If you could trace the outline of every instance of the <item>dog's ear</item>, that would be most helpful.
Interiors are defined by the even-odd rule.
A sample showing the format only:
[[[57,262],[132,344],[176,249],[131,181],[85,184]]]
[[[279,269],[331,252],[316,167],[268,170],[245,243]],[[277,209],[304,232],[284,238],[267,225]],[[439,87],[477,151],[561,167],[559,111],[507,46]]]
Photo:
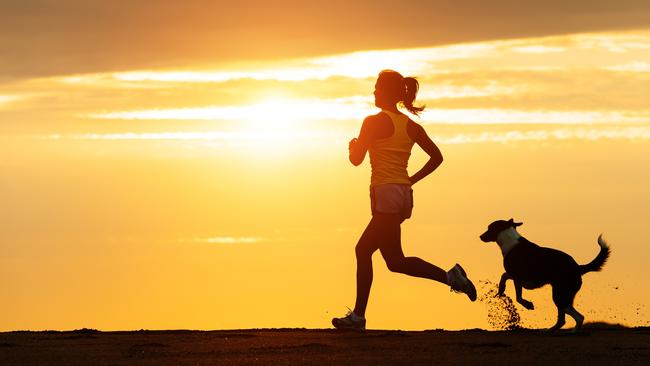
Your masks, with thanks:
[[[516,221],[515,223],[513,218],[510,218],[508,221],[509,223],[515,227],[517,227],[523,225],[523,223],[521,222],[517,223]]]
[[[517,222],[519,223],[515,222],[514,225],[516,227],[523,225],[523,222]]]

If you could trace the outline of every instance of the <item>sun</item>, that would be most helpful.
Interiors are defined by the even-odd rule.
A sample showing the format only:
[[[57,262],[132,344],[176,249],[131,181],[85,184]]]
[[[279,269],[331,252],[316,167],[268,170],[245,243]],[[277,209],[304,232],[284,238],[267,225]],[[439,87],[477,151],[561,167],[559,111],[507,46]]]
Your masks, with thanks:
[[[301,120],[305,120],[306,109],[303,103],[297,103],[297,101],[285,98],[267,98],[260,102],[245,107],[245,113],[242,114],[242,130],[250,132],[258,133],[262,135],[272,135],[280,133],[289,134],[299,131],[305,128],[305,123],[300,123]]]

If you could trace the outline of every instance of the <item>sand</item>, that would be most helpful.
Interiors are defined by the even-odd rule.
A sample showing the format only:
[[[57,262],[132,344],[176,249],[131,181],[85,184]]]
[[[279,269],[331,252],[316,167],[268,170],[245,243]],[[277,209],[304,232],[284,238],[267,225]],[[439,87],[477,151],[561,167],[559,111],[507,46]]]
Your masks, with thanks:
[[[484,365],[650,365],[650,328],[629,328],[591,325],[577,335],[564,330],[554,334],[530,330],[496,331],[473,330],[459,331],[402,331],[370,330],[362,333],[331,330],[278,329],[212,331],[191,331],[187,330],[102,332],[86,329],[68,332],[47,331],[43,332],[12,332],[0,333],[0,365],[248,365],[456,365],[461,364]]]

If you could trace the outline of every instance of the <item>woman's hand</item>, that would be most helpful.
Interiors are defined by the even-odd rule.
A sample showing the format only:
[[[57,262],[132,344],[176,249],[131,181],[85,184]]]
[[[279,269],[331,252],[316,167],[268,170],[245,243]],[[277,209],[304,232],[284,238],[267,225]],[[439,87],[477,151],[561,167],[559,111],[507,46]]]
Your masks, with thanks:
[[[371,144],[374,140],[373,135],[373,125],[371,122],[375,116],[369,116],[364,119],[358,138],[352,138],[349,142],[349,159],[351,163],[355,166],[359,166],[363,161],[368,150]]]
[[[363,161],[366,153],[366,149],[365,149],[360,141],[356,138],[352,138],[349,143],[349,159],[352,164],[356,166],[360,165]]]
[[[352,152],[352,151],[356,146],[358,142],[358,139],[356,138],[352,138],[349,143],[349,151]]]

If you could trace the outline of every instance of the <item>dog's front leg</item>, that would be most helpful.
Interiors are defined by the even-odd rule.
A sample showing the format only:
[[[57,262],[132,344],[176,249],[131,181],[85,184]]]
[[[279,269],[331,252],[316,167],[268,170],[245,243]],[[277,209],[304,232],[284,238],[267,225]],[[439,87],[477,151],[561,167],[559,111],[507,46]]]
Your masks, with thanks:
[[[506,287],[506,281],[513,278],[506,272],[504,272],[501,277],[498,287],[497,297],[498,296],[502,296],[504,294]]]
[[[527,309],[529,310],[533,310],[535,308],[534,307],[533,303],[522,298],[522,284],[518,281],[515,280],[516,298],[517,302],[518,302]]]

